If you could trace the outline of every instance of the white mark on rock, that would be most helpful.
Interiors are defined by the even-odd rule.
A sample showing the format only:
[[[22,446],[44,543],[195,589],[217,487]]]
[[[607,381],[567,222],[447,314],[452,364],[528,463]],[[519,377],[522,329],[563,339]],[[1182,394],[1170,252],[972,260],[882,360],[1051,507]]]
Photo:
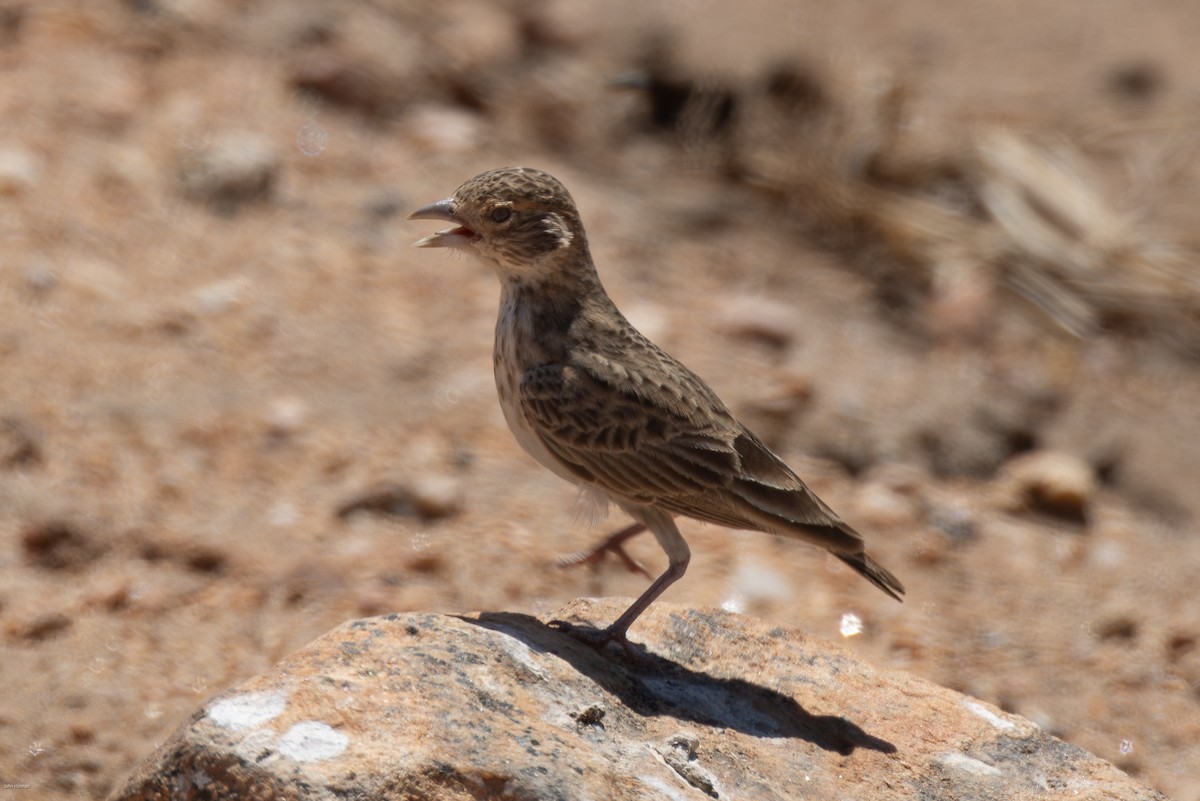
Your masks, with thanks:
[[[304,762],[331,759],[341,755],[347,748],[349,741],[348,737],[325,723],[316,721],[305,721],[294,725],[281,736],[277,746],[280,753],[297,761]]]
[[[1004,730],[1016,728],[1014,723],[1001,717],[994,713],[978,702],[971,700],[964,700],[963,705],[971,712],[987,721],[997,728]]]
[[[1003,774],[1001,770],[982,761],[957,752],[952,752],[943,755],[936,760],[941,765],[946,768],[951,768],[978,776],[999,776]]]
[[[214,704],[208,711],[208,717],[220,727],[237,731],[260,725],[276,717],[285,710],[287,702],[287,694],[276,690],[246,693],[224,699]]]

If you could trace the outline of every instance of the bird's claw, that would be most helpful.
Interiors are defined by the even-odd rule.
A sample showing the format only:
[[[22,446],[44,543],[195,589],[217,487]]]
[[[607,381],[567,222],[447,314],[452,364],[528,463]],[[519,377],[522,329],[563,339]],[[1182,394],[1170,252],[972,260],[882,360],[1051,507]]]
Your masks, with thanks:
[[[546,625],[580,642],[599,651],[610,643],[620,645],[624,651],[633,656],[640,656],[638,647],[629,641],[624,631],[617,631],[612,626],[602,629],[589,626],[584,626],[557,619],[551,621]]]
[[[617,638],[624,639],[624,636],[608,630],[574,624],[564,620],[556,619],[547,623],[550,627],[586,644],[596,648],[600,648]]]
[[[562,556],[557,561],[557,567],[566,568],[584,565],[594,565],[600,562],[607,553],[613,553],[622,563],[628,571],[639,574],[653,581],[653,575],[639,562],[628,554],[622,545],[611,543],[606,541],[592,549]]]

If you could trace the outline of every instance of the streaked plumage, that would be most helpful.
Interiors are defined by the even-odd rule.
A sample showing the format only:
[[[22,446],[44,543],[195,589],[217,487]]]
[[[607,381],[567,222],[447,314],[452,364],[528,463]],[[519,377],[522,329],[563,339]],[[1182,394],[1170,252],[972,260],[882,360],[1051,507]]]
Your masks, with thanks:
[[[862,538],[807,488],[803,481],[731,414],[714,392],[697,376],[647,339],[626,320],[603,290],[591,258],[580,216],[566,188],[549,174],[528,168],[506,168],[485,173],[466,182],[450,197],[419,209],[409,219],[444,219],[458,226],[419,240],[419,247],[459,247],[493,267],[503,285],[494,351],[496,382],[504,416],[522,448],[559,476],[598,492],[638,521],[572,562],[593,561],[605,551],[614,551],[632,567],[637,565],[622,552],[621,543],[646,527],[652,531],[668,555],[669,567],[615,623],[589,638],[598,640],[623,639],[628,626],[686,569],[690,551],[672,520],[677,514],[734,528],[757,530],[803,540],[828,550],[895,599],[905,591],[899,580],[865,554]]]

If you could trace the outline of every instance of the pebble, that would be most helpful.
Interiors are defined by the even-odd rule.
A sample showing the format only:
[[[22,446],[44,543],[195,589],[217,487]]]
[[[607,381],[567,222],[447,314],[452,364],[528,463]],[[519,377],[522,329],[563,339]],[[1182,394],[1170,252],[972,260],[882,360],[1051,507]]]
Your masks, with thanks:
[[[1037,510],[1085,521],[1088,507],[1098,487],[1098,481],[1094,469],[1081,458],[1068,453],[1045,450],[1020,455],[1010,460],[1003,468],[1004,484],[1018,502]]]
[[[972,542],[979,536],[980,523],[977,515],[973,509],[965,503],[951,503],[933,506],[928,513],[928,519],[932,526],[943,534],[951,544],[960,545]]]
[[[1111,640],[1128,642],[1136,639],[1139,629],[1139,624],[1135,615],[1125,611],[1121,611],[1108,614],[1094,624],[1094,632],[1096,637],[1101,640]]]
[[[547,0],[538,3],[520,4],[514,6],[514,12],[521,16],[521,24],[533,42],[549,47],[574,49],[585,45],[596,33],[596,19],[587,5],[571,0]]]
[[[770,377],[770,389],[755,406],[765,412],[783,415],[790,415],[808,408],[814,397],[816,389],[809,373],[786,369],[782,369],[773,372]]]
[[[934,291],[926,310],[925,319],[928,330],[937,338],[948,340],[962,340],[981,341],[993,329],[999,305],[994,282],[986,270],[961,267],[952,272],[948,269],[942,271],[946,276],[946,280],[935,283]]]
[[[86,602],[87,608],[108,612],[116,612],[129,607],[133,600],[133,596],[130,582],[126,577],[102,577],[89,593]]]
[[[309,92],[329,103],[375,116],[385,116],[399,106],[401,98],[397,85],[370,62],[332,49],[320,49],[306,54],[293,66],[290,83],[300,91]]]
[[[7,628],[9,635],[17,639],[32,641],[42,641],[58,635],[69,629],[73,622],[71,618],[64,614],[57,612],[48,612],[26,621],[13,621]]]
[[[42,459],[41,436],[29,423],[17,418],[0,418],[0,468],[8,468],[12,469],[30,467],[40,463]]]
[[[717,327],[733,337],[757,341],[775,348],[782,349],[789,347],[795,339],[799,313],[792,305],[761,296],[735,296],[723,302],[716,312]]]
[[[481,140],[482,128],[479,117],[469,112],[437,105],[424,105],[413,108],[406,118],[406,123],[408,134],[414,145],[425,151],[440,154],[463,154],[478,148]]]
[[[463,486],[455,477],[443,474],[429,473],[418,477],[411,482],[409,487],[414,507],[421,517],[428,520],[440,519],[454,516],[462,509],[464,497]]]
[[[30,524],[23,529],[20,536],[21,547],[28,562],[37,567],[50,570],[72,570],[86,566],[103,552],[105,546],[81,528],[71,523],[59,520],[46,520]]]
[[[42,175],[43,167],[41,160],[30,151],[20,147],[11,146],[0,148],[0,195],[14,197],[21,196],[35,187]]]
[[[522,38],[518,19],[501,5],[481,0],[465,0],[446,6],[446,15],[430,38],[438,52],[437,59],[452,71],[472,71],[484,69],[515,60],[521,54]]]
[[[424,520],[442,519],[456,514],[462,509],[463,495],[461,484],[457,479],[444,474],[428,473],[404,483],[394,482],[382,485],[354,496],[340,505],[336,513],[339,518],[346,519],[360,512],[388,515],[398,517],[417,517]]]
[[[95,740],[96,736],[95,729],[87,723],[80,721],[76,721],[71,724],[68,729],[68,735],[72,743],[79,745],[89,743]]]
[[[280,437],[293,436],[301,430],[309,419],[310,413],[309,405],[302,399],[294,397],[281,397],[273,400],[268,406],[264,417],[272,435]]]
[[[32,293],[40,295],[48,292],[58,286],[59,278],[54,269],[41,258],[36,258],[26,265],[23,271],[23,278],[25,285]]]
[[[281,165],[279,151],[271,141],[262,136],[247,132],[228,132],[214,137],[211,143],[186,153],[179,163],[179,182],[184,195],[193,199],[209,203],[222,212],[232,212],[245,203],[263,201],[270,198],[278,182]]]
[[[869,527],[887,528],[914,522],[918,516],[918,509],[912,498],[881,482],[870,482],[860,487],[854,499],[855,509],[854,519]]]
[[[236,306],[244,303],[253,288],[253,281],[243,276],[234,276],[205,285],[192,291],[190,298],[189,311],[203,317],[219,315]]]

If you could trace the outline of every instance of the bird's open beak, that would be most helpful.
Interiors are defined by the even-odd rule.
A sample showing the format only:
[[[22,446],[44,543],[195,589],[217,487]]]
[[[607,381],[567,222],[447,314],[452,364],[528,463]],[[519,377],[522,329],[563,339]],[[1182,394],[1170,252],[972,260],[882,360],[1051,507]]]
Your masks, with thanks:
[[[463,247],[480,239],[476,233],[464,225],[455,212],[455,203],[453,197],[443,199],[422,207],[411,213],[407,219],[412,220],[428,219],[445,221],[455,223],[457,227],[429,235],[414,243],[414,247]]]

